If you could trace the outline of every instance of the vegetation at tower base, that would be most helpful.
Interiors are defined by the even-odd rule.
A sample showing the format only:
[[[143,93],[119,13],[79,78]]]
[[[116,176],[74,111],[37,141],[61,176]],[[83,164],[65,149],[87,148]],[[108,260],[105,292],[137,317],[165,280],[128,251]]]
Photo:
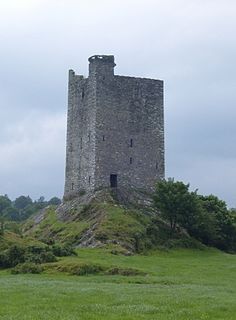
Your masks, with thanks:
[[[213,196],[203,197],[194,192],[189,191],[189,186],[173,180],[158,182],[153,203],[151,196],[136,190],[119,191],[99,190],[93,194],[84,193],[79,197],[66,201],[57,207],[53,205],[42,208],[25,222],[4,221],[4,231],[0,236],[0,319],[28,320],[35,319],[51,320],[56,318],[61,320],[74,319],[115,320],[119,319],[126,320],[158,319],[169,320],[206,319],[211,320],[220,319],[235,320],[235,304],[236,291],[235,278],[236,255],[226,253],[206,246],[207,245],[222,247],[222,243],[230,243],[232,252],[233,232],[235,224],[235,210],[227,210],[224,202]],[[176,212],[174,229],[169,217]],[[174,207],[174,213],[169,210]],[[229,251],[228,247],[223,249]]]
[[[91,193],[86,193],[78,197],[65,202],[56,209],[52,208],[45,209],[28,221],[24,226],[24,234],[32,236],[39,240],[48,241],[48,243],[57,242],[73,245],[77,247],[108,247],[115,252],[122,252],[126,254],[130,254],[136,251],[140,251],[144,249],[148,240],[146,233],[147,226],[151,223],[153,212],[152,208],[148,205],[148,201],[145,194],[134,191],[132,193],[130,191],[115,192],[110,189],[104,189]]]
[[[212,195],[206,196],[198,195],[196,190],[195,192],[189,192],[189,184],[185,184],[182,182],[176,182],[172,179],[167,180],[163,180],[157,183],[156,190],[154,197],[154,206],[158,209],[163,217],[169,221],[171,233],[177,232],[177,226],[185,229],[189,235],[202,243],[206,245],[215,247],[219,249],[231,252],[236,252],[236,214],[235,210],[228,210],[225,202]]]
[[[105,268],[101,265],[74,262],[70,265],[62,265],[57,261],[58,257],[74,255],[76,250],[83,248],[98,248],[106,251],[114,255],[123,255],[127,256],[139,253],[146,253],[152,249],[189,248],[204,249],[208,246],[215,247],[224,251],[232,253],[236,252],[236,211],[227,209],[225,202],[212,195],[208,196],[198,195],[196,191],[189,191],[189,185],[170,179],[159,181],[156,186],[156,191],[151,195],[143,191],[132,189],[102,189],[95,192],[86,192],[57,206],[51,205],[43,207],[26,221],[20,224],[12,221],[3,220],[0,237],[0,268],[16,268],[12,272],[41,272],[43,268],[37,268],[35,264],[39,265],[49,264],[61,272],[67,272],[73,274],[96,273],[120,274],[139,273],[139,270],[121,270],[113,266]],[[13,203],[19,207],[26,206],[27,199],[19,197],[20,201]],[[5,195],[2,204],[10,203]]]
[[[151,195],[139,190],[129,189],[104,189],[89,193],[84,193],[79,196],[65,202],[55,209],[51,207],[43,209],[24,224],[23,231],[24,235],[33,237],[50,245],[57,242],[80,248],[85,247],[101,247],[108,248],[114,253],[121,253],[129,255],[135,252],[144,252],[153,248],[188,247],[193,248],[204,248],[204,245],[214,247],[229,252],[236,252],[236,214],[234,210],[228,210],[224,201],[219,200],[216,196],[202,196],[188,190],[190,185],[170,179],[157,182],[155,194]]]

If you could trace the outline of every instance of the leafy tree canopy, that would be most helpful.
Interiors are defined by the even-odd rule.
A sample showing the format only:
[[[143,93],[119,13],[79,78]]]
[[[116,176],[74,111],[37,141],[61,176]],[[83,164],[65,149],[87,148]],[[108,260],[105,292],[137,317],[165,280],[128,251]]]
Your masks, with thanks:
[[[0,199],[0,215],[3,215],[5,209],[11,206],[11,201],[8,197],[7,195],[2,196],[1,194]]]
[[[228,210],[225,202],[212,195],[207,196],[197,195],[197,191],[193,192],[189,191],[189,185],[179,181],[175,181],[173,179],[159,181],[157,184],[153,199],[154,201],[154,206],[159,214],[169,222],[172,233],[176,232],[177,226],[181,227],[188,231],[189,235],[207,245],[216,247],[223,250],[235,252],[236,250],[236,212],[234,209]]]
[[[169,179],[167,180],[162,180],[157,183],[156,188],[153,199],[154,201],[154,205],[159,211],[165,219],[169,220],[171,230],[175,231],[177,224],[188,224],[193,218],[195,211],[196,213],[198,203],[196,197],[196,192],[189,192],[189,184],[184,184],[183,182],[177,181],[175,183],[174,179]]]
[[[48,202],[48,205],[57,205],[61,204],[61,200],[57,197],[55,197],[51,198]]]
[[[32,204],[32,199],[28,196],[23,196],[23,195],[15,199],[14,203],[14,207],[17,209],[23,209],[27,206]]]

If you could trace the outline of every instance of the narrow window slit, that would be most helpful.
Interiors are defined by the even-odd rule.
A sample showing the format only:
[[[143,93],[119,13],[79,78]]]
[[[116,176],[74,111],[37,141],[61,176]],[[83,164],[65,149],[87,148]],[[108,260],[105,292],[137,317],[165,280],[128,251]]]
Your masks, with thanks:
[[[133,162],[133,158],[131,156],[130,158],[130,164],[134,163]]]

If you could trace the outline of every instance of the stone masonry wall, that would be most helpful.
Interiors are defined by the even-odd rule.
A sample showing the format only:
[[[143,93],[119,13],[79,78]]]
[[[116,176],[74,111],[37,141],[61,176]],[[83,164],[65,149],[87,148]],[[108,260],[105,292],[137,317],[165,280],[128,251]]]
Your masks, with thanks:
[[[114,56],[94,56],[89,59],[89,77],[86,79],[70,70],[69,77],[69,88],[67,129],[66,172],[65,193],[66,197],[77,193],[82,190],[93,190],[104,187],[110,187],[110,174],[117,175],[118,188],[125,187],[139,189],[152,190],[156,181],[164,177],[164,130],[163,107],[163,81],[150,79],[129,77],[114,75]]]
[[[80,118],[79,113],[81,106],[79,96],[79,84],[83,79],[79,76],[75,75],[74,71],[70,69],[69,73],[68,96],[68,101],[67,124],[67,133],[66,156],[66,169],[65,176],[66,174],[65,187],[65,194],[73,194],[78,189],[80,177],[79,176],[79,170],[80,156],[79,149],[80,151],[79,144],[80,129],[79,122],[76,120]]]
[[[163,81],[157,80],[117,76],[111,80],[98,81],[97,92],[97,126],[96,130],[97,134],[96,149],[96,187],[106,186],[110,187],[110,174],[117,174],[117,179],[118,187],[133,187],[139,189],[151,190],[157,180],[164,177],[164,143],[163,110]]]

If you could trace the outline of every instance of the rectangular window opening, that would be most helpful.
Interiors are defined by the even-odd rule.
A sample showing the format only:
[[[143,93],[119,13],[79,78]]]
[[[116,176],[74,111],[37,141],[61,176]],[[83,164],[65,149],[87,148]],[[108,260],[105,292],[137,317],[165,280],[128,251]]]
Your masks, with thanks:
[[[71,190],[74,190],[74,183],[72,183],[71,186]]]
[[[130,147],[133,147],[133,139],[130,139]]]
[[[91,182],[91,176],[89,176],[89,185]]]
[[[130,158],[130,164],[134,163],[133,162],[133,158],[131,156]]]

